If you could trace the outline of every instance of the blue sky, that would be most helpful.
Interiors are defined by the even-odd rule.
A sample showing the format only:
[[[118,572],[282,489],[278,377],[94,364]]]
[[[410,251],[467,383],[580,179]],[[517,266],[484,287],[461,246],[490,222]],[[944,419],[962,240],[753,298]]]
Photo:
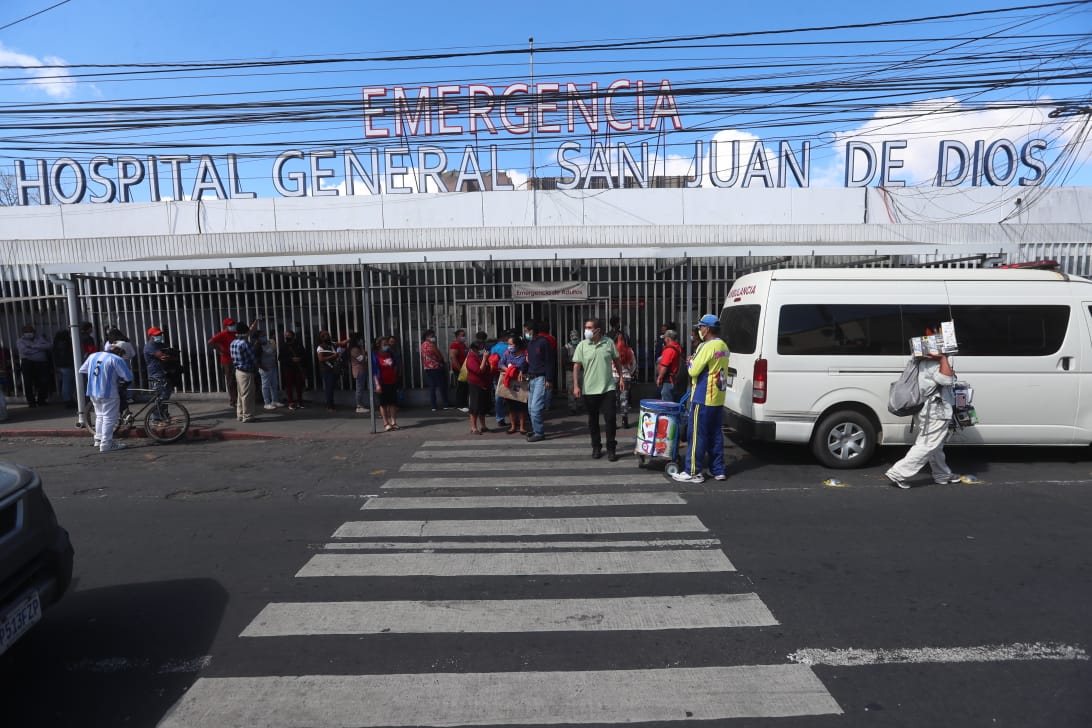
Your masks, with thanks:
[[[0,169],[10,170],[11,161],[68,156],[85,163],[92,155],[164,154],[165,139],[186,145],[181,153],[240,154],[241,186],[271,197],[270,166],[277,153],[290,149],[367,149],[376,141],[362,138],[360,113],[347,108],[336,118],[167,128],[109,131],[110,107],[170,103],[359,101],[359,87],[481,82],[499,87],[528,79],[528,54],[456,59],[156,73],[118,78],[102,75],[107,69],[71,69],[67,78],[42,79],[38,64],[111,64],[358,57],[526,47],[528,35],[541,48],[613,41],[863,23],[1016,6],[1016,2],[965,0],[957,4],[929,0],[900,6],[853,2],[780,2],[775,5],[674,2],[508,4],[420,3],[309,3],[194,0],[177,4],[74,0],[0,31],[0,66],[0,105],[30,105],[37,114],[0,125]],[[1089,59],[1078,54],[1092,44],[1092,3],[1087,5],[866,29],[846,29],[742,38],[733,46],[724,39],[688,47],[535,54],[536,77],[607,83],[616,78],[669,79],[676,89],[712,87],[715,96],[678,98],[685,130],[620,137],[577,135],[583,148],[569,159],[584,168],[594,143],[649,143],[658,173],[693,174],[696,141],[739,142],[739,155],[776,175],[778,142],[785,139],[798,154],[804,140],[811,142],[810,186],[845,185],[846,142],[857,141],[879,151],[885,141],[905,141],[891,152],[902,164],[890,176],[911,186],[936,184],[938,141],[959,140],[969,149],[1007,138],[1019,156],[1029,138],[1043,138],[1049,146],[1038,154],[1049,162],[1062,153],[1066,163],[1051,171],[1050,183],[1091,184],[1090,143],[1079,144],[1087,113],[1049,120],[1052,99],[1092,101]],[[518,181],[530,168],[525,139],[500,133],[500,165]],[[546,134],[539,137],[535,160],[538,176],[559,175],[555,149],[567,136]],[[1012,69],[1029,72],[1042,68],[1046,77],[1070,68],[1070,81],[999,88]],[[0,7],[0,26],[46,8],[56,0],[6,0]],[[468,139],[408,139],[410,146],[436,144],[448,150],[451,167]],[[46,117],[78,127],[62,136],[21,126]],[[951,89],[934,79],[953,72],[967,81],[993,72],[996,79]],[[883,83],[921,80],[917,91],[899,87],[885,93]],[[80,102],[106,110],[101,118],[79,113]],[[951,60],[931,71],[920,62],[941,57]],[[802,124],[816,102],[825,114]],[[805,91],[795,83],[811,80],[822,88]],[[858,84],[846,92],[831,88],[833,82]],[[823,41],[825,45],[788,46],[790,41]],[[1017,158],[1019,177],[1031,173]],[[754,90],[763,84],[777,87],[764,94]],[[736,83],[750,88],[747,94],[734,93]]]

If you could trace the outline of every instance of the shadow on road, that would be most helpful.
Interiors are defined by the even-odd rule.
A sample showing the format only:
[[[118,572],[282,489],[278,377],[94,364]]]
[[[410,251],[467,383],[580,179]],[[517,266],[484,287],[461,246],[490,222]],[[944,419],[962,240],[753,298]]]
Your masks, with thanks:
[[[0,658],[0,682],[3,686],[2,724],[13,726],[154,726],[196,679],[220,626],[228,598],[225,588],[212,579],[190,579],[114,586],[69,593],[30,633]]]

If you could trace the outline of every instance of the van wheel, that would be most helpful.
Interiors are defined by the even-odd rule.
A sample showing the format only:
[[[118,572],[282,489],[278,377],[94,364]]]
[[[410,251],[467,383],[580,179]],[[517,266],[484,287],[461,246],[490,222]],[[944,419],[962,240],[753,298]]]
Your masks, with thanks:
[[[870,461],[876,449],[877,440],[875,428],[869,418],[858,412],[850,410],[844,410],[829,414],[821,420],[815,432],[812,442],[812,450],[817,459],[826,467],[838,469],[848,469],[862,467]]]

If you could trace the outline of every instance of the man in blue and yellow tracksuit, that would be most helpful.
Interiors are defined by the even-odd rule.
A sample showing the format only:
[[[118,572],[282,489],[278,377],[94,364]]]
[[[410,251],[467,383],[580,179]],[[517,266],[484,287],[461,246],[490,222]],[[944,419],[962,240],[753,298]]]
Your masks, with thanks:
[[[710,470],[715,480],[726,480],[722,434],[723,409],[728,372],[729,352],[728,346],[719,336],[719,318],[712,314],[705,314],[695,326],[701,342],[688,363],[688,373],[691,379],[690,394],[690,435],[684,454],[683,470],[671,476],[675,481],[697,483],[704,482],[702,467],[707,453],[710,460]]]

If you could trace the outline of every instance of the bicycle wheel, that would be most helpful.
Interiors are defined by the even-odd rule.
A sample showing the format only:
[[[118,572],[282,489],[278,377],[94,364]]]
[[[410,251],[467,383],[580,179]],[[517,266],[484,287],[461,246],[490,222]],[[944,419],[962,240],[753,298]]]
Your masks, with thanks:
[[[148,409],[144,419],[144,429],[149,437],[161,443],[168,443],[176,441],[183,437],[188,430],[190,422],[190,415],[187,409],[180,403],[173,401],[167,401],[151,405]]]
[[[124,436],[132,427],[134,423],[134,413],[128,409],[122,411],[119,415],[117,424],[115,428],[115,437]],[[88,407],[85,413],[86,422],[85,427],[93,436],[96,432],[96,420],[97,416],[94,408],[89,402]]]

